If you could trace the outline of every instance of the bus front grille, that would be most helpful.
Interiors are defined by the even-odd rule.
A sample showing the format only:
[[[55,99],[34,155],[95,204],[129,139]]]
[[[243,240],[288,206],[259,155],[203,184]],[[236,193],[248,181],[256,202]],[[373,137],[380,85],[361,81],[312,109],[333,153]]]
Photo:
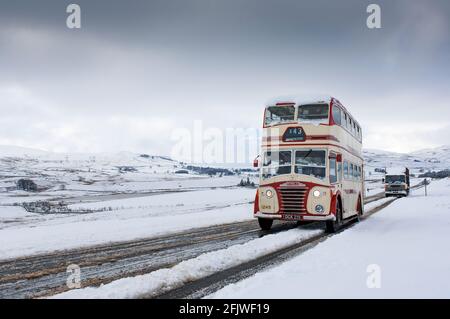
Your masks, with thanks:
[[[279,190],[281,202],[281,210],[285,213],[289,213],[298,214],[306,212],[305,203],[305,198],[307,189],[303,187],[280,187]]]

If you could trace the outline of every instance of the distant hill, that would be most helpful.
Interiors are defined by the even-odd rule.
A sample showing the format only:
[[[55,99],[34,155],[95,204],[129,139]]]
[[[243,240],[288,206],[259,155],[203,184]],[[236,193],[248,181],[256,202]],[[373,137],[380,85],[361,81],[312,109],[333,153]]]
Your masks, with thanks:
[[[49,152],[37,149],[22,147],[18,146],[0,145],[0,157],[16,157],[35,156],[39,156],[48,154]]]
[[[0,145],[0,158],[14,157],[42,161],[46,161],[49,166],[52,161],[62,161],[61,166],[75,166],[75,168],[83,162],[88,162],[90,167],[95,162],[114,167],[121,166],[144,166],[153,164],[155,167],[159,167],[158,171],[168,171],[172,172],[174,167],[181,167],[180,163],[167,157],[158,155],[140,154],[128,152],[104,153],[54,153],[36,149],[14,146],[8,146]],[[441,146],[441,147],[426,149],[408,153],[399,153],[373,149],[364,149],[363,154],[367,168],[380,168],[405,166],[413,169],[417,171],[422,170],[426,171],[450,169],[450,146]],[[221,167],[234,168],[232,164],[225,165],[210,165],[213,167]],[[46,164],[42,163],[39,165],[42,169]],[[17,168],[25,168],[18,163]],[[251,167],[249,162],[246,166]],[[235,165],[240,167],[244,165]]]
[[[426,149],[408,153],[400,153],[369,149],[365,149],[363,153],[367,167],[399,167],[401,166],[408,167],[417,170],[424,170],[424,171],[450,169],[450,146],[441,146],[441,147]]]

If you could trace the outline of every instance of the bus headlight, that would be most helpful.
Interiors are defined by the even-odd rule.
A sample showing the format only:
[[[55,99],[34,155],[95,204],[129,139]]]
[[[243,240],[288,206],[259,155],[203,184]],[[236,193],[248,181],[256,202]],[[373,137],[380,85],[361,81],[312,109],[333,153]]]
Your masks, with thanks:
[[[313,195],[313,196],[317,198],[320,197],[321,193],[319,190],[314,190]]]
[[[324,208],[323,206],[319,204],[320,205],[316,205],[315,207],[315,211],[318,213],[322,213],[324,212]]]
[[[269,189],[268,189],[265,194],[268,198],[272,198],[273,196],[273,191]]]

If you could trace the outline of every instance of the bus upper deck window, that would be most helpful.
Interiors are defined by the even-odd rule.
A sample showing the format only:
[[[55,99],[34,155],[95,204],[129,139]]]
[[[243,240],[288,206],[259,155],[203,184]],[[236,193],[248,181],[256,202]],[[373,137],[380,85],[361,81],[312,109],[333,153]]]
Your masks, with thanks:
[[[328,122],[329,108],[329,104],[308,104],[304,105],[300,105],[298,108],[298,120],[301,122],[318,123],[318,124],[322,123],[327,124]]]
[[[271,106],[266,108],[265,117],[265,118],[264,122],[266,126],[269,125],[273,125],[282,123],[287,122],[293,122],[295,119],[295,109],[293,105],[287,105],[289,106],[282,105],[284,106]]]
[[[333,106],[333,110],[332,111],[334,123],[338,125],[341,125],[341,109],[337,106]]]

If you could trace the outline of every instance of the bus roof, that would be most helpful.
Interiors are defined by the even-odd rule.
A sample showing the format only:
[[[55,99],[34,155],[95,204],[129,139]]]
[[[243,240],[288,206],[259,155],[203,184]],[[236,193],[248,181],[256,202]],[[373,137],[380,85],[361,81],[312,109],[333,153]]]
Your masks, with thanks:
[[[359,123],[351,114],[339,100],[329,95],[323,95],[317,94],[319,95],[301,95],[281,96],[272,98],[267,101],[266,106],[285,105],[293,104],[300,105],[308,104],[323,103],[330,103],[332,100],[334,104],[336,102],[344,111],[350,115],[353,120],[357,123],[359,127],[361,127]]]
[[[279,104],[285,104],[289,103],[300,104],[320,103],[321,102],[328,103],[331,101],[332,97],[327,95],[302,95],[298,96],[292,95],[294,96],[281,96],[273,98],[267,101],[266,105],[269,106],[273,106]]]

